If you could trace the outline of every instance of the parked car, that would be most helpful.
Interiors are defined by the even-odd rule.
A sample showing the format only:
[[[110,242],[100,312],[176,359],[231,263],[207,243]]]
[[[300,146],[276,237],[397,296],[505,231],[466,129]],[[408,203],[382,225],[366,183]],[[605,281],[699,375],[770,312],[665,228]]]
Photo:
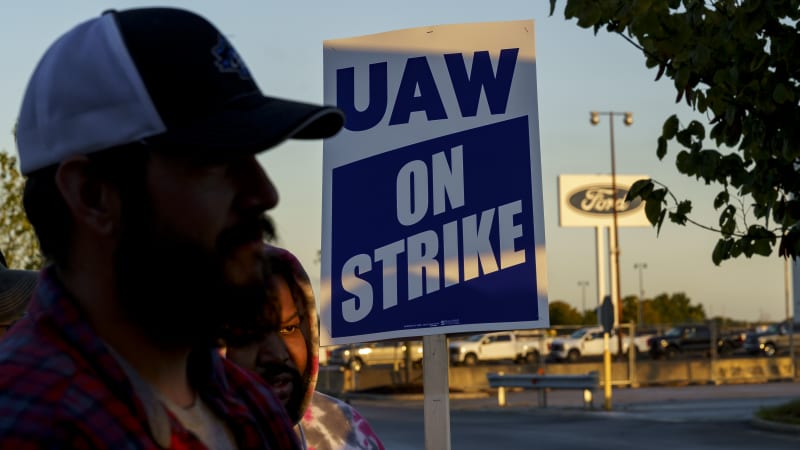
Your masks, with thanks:
[[[331,364],[330,359],[333,352],[342,347],[347,346],[339,345],[331,345],[327,346],[320,346],[318,354],[319,362],[319,366],[325,366]]]
[[[743,351],[746,340],[749,332],[745,329],[739,329],[726,332],[722,334],[727,337],[732,346],[734,351]]]
[[[354,345],[346,345],[333,349],[329,355],[328,364],[345,366],[359,372],[364,366],[369,366],[385,364],[397,364],[404,367],[407,345],[402,341],[381,341]],[[423,353],[422,341],[411,341],[410,348],[410,357],[413,364],[418,366],[422,363]]]
[[[547,351],[547,336],[545,330],[532,330],[528,331],[507,331],[477,334],[461,340],[451,341],[449,345],[450,363],[457,364],[473,365],[481,361],[496,361],[509,360],[519,363],[523,362],[534,363],[539,361],[540,356]]]
[[[648,342],[650,356],[654,359],[671,359],[680,354],[699,354],[710,356],[712,336],[710,326],[703,324],[691,324],[677,326],[672,328],[662,335],[653,337]],[[719,355],[728,355],[741,346],[741,337],[739,333],[720,333],[716,339],[716,350]]]
[[[604,331],[602,327],[598,326],[581,328],[568,336],[553,339],[550,350],[550,359],[561,361],[575,362],[583,357],[598,356],[602,356],[604,349],[603,337]],[[633,340],[633,350],[637,352],[644,352],[648,349],[647,344],[649,336],[636,336]],[[610,333],[609,348],[610,353],[615,354],[618,352],[619,342],[616,329]],[[630,336],[625,335],[623,339],[623,351],[627,353],[630,348]]]
[[[745,351],[752,355],[763,355],[771,357],[779,354],[788,352],[790,347],[790,339],[793,339],[794,345],[800,346],[800,324],[794,323],[792,319],[775,324],[769,325],[765,330],[752,332],[747,335],[744,346]]]

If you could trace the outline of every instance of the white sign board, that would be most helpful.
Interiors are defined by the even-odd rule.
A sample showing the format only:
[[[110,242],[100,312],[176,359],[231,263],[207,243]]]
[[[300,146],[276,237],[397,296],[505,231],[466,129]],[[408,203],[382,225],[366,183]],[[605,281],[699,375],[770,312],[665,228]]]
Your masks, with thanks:
[[[644,210],[644,204],[639,198],[632,202],[624,201],[632,185],[640,179],[650,179],[648,175],[616,175],[616,196],[612,187],[612,177],[608,175],[560,175],[558,179],[559,199],[559,219],[561,227],[611,227],[613,222],[613,207],[616,200],[618,227],[652,227],[647,219]]]
[[[324,42],[324,102],[336,105],[346,113],[345,129],[324,144],[321,310],[323,345],[450,333],[549,327],[546,282],[533,20],[509,22],[432,26]]]

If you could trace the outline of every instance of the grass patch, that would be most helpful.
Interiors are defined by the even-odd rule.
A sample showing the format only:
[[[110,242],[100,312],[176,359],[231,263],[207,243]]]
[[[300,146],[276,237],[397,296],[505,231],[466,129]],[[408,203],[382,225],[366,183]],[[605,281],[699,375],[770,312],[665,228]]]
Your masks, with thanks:
[[[795,400],[788,403],[772,407],[767,407],[759,409],[756,413],[756,416],[764,420],[791,424],[800,425],[800,400]]]

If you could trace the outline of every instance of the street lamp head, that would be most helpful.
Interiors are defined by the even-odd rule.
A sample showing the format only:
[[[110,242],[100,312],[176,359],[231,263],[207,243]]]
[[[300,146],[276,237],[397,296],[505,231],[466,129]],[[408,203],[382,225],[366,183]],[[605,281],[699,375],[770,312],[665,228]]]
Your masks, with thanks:
[[[591,112],[590,113],[590,123],[593,125],[597,125],[599,122],[600,121],[598,112],[593,111]]]
[[[627,127],[628,126],[632,125],[633,121],[633,117],[631,112],[626,112],[624,115],[624,123]]]

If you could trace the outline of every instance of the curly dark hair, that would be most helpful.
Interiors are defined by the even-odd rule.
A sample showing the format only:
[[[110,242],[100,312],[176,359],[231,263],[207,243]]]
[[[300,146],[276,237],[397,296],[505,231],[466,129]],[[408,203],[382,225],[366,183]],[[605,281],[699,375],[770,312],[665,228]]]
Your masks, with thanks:
[[[302,288],[295,277],[294,269],[288,261],[275,253],[267,252],[265,256],[264,273],[265,284],[262,297],[260,302],[248,302],[257,309],[251,313],[242,311],[230,322],[223,329],[221,345],[236,347],[246,346],[262,340],[269,333],[276,331],[280,326],[280,304],[276,294],[275,279],[282,279],[287,283],[292,297],[298,306],[298,312],[301,321],[305,319],[306,315],[302,307],[304,295]]]

